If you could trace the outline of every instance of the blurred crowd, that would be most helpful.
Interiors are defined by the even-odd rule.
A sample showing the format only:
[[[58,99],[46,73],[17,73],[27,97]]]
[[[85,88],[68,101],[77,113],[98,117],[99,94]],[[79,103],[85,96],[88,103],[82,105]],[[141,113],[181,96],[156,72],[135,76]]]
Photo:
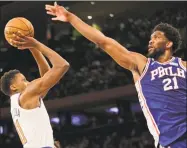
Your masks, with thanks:
[[[122,68],[118,65],[106,54],[95,45],[83,37],[73,29],[71,30],[71,34],[65,35],[57,35],[53,29],[53,26],[49,26],[47,31],[48,45],[50,47],[59,53],[70,63],[71,67],[67,73],[59,83],[51,89],[47,96],[47,99],[59,98],[67,96],[96,91],[117,87],[132,83],[132,76],[130,72]],[[126,20],[114,19],[103,25],[102,32],[106,35],[115,39],[131,51],[135,51],[146,55],[147,51],[147,47],[151,32],[155,25],[161,22],[169,23],[178,28],[182,36],[183,42],[180,50],[175,54],[183,58],[184,58],[184,49],[186,49],[187,37],[187,18],[187,9],[176,9],[172,8],[163,10],[156,13],[153,16],[141,18],[130,18]],[[55,137],[61,142],[63,148],[153,148],[153,139],[147,130],[146,123],[144,122],[136,122],[135,125],[127,124],[126,121],[120,119],[117,128],[109,128],[113,131],[108,132],[109,129],[104,130],[102,126],[96,133],[92,131],[80,135],[75,133],[67,136],[64,132],[65,128],[61,125],[52,125],[54,130]],[[0,125],[0,147],[17,147],[21,147],[16,131],[6,132],[6,129],[3,129],[6,134],[2,134],[2,128]],[[35,64],[25,73],[29,80],[33,80],[39,76],[38,69]],[[8,105],[7,99],[0,93],[0,106],[4,106]],[[8,128],[14,128],[11,122],[12,127]],[[74,129],[69,130],[74,132]]]
[[[141,135],[136,137],[129,137],[123,136],[116,132],[114,132],[111,134],[106,135],[104,136],[98,135],[94,136],[90,136],[86,137],[87,136],[77,138],[72,141],[68,143],[68,141],[64,146],[64,148],[154,148],[153,141],[152,137],[151,136],[148,131],[141,133]]]
[[[114,132],[109,134],[101,135],[99,134],[95,135],[91,135],[91,133],[87,136],[80,136],[74,137],[76,136],[65,138],[60,141],[62,148],[154,148],[154,142],[152,137],[148,131],[146,131],[138,134],[140,135],[138,136],[133,137],[135,136],[128,137],[118,132]],[[0,146],[5,147],[14,148],[12,147],[17,148],[21,147],[21,145],[19,139],[12,134],[11,134],[9,138],[5,137],[4,137],[0,135],[1,138],[0,142]],[[2,140],[7,139],[4,141]]]
[[[72,29],[69,34],[60,32],[61,31],[55,32],[54,30],[53,25],[48,26],[47,32],[48,46],[55,50],[60,54],[70,63],[71,67],[63,78],[47,95],[47,99],[56,98],[72,95],[91,92],[116,87],[128,84],[133,82],[131,73],[118,65],[106,54],[101,50],[94,44],[89,41],[82,36],[71,27]],[[125,20],[115,19],[110,20],[103,25],[103,27],[100,27],[95,24],[96,28],[102,28],[102,32],[106,35],[115,39],[131,51],[135,51],[146,55],[147,51],[147,47],[151,32],[155,25],[161,22],[165,22],[169,23],[178,28],[182,36],[183,42],[181,50],[177,51],[177,56],[184,58],[184,50],[186,47],[187,39],[186,35],[187,33],[186,29],[187,24],[186,9],[181,9],[172,8],[159,11],[152,16],[148,17],[140,18],[129,18]],[[35,64],[26,70],[26,75],[29,80],[33,80],[39,76],[38,69]]]
[[[121,120],[116,121],[117,117],[119,120],[119,115],[112,119],[106,118],[106,121],[111,121],[106,124],[101,124],[100,120],[97,115],[90,126],[86,125],[78,126],[74,126],[71,124],[62,125],[58,123],[51,122],[55,139],[61,143],[62,148],[154,148],[154,142],[152,137],[147,129],[146,124],[144,117],[142,113],[138,113],[134,118],[134,120],[127,120],[129,119]],[[21,147],[20,141],[13,125],[9,125],[9,132],[4,131],[4,134],[0,133],[0,147],[16,148]],[[98,121],[97,124],[93,122]]]

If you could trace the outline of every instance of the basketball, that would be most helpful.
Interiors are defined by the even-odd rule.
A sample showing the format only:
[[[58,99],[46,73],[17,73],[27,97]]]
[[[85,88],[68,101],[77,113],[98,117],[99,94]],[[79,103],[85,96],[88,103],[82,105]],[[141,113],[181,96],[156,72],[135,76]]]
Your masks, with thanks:
[[[13,34],[16,32],[20,31],[23,35],[33,37],[34,35],[34,29],[32,23],[30,21],[23,17],[18,17],[14,18],[8,21],[8,22],[5,27],[4,32],[5,38],[10,45],[10,39],[13,38]]]

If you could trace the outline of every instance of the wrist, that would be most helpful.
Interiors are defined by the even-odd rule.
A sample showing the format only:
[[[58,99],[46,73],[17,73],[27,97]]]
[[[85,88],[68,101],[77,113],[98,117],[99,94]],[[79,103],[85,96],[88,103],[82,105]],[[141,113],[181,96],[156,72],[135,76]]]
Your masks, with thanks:
[[[68,22],[72,22],[71,21],[73,14],[72,13],[68,11],[66,15],[66,17]]]
[[[35,49],[39,48],[40,44],[40,42],[35,39],[34,40],[33,48]]]
[[[32,52],[41,52],[37,49],[39,49],[41,45],[40,46],[40,42],[39,42],[36,40],[35,40],[32,45],[33,46],[28,49]]]
[[[29,48],[30,52],[33,52],[31,53],[36,52],[40,52],[35,48]]]

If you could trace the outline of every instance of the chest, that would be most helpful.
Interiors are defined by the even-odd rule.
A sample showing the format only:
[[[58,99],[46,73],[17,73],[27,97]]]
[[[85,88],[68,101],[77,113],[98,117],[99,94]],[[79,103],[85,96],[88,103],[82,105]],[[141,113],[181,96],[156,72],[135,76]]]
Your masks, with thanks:
[[[185,70],[179,67],[169,66],[166,67],[165,65],[165,67],[161,66],[157,66],[159,67],[154,67],[150,68],[150,69],[148,73],[149,78],[150,76],[151,81],[152,81],[165,77],[165,76],[170,77],[177,77],[181,78],[186,79],[186,74]]]

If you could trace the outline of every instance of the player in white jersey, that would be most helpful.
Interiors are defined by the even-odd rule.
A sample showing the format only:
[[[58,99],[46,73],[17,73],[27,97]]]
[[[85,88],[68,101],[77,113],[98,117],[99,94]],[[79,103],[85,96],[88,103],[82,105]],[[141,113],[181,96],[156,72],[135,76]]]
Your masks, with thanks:
[[[12,118],[18,134],[22,143],[24,148],[53,148],[55,147],[54,143],[53,132],[50,122],[48,113],[43,102],[43,98],[47,93],[62,77],[67,71],[69,67],[69,63],[54,51],[44,45],[35,39],[31,37],[26,37],[22,35],[19,32],[14,34],[15,38],[10,42],[20,50],[29,49],[34,57],[38,65],[41,77],[30,82],[27,81],[24,75],[17,70],[11,70],[5,73],[1,78],[1,89],[4,94],[10,96],[11,102],[10,107],[11,105],[11,112]],[[52,65],[51,69],[44,56],[48,58]]]

